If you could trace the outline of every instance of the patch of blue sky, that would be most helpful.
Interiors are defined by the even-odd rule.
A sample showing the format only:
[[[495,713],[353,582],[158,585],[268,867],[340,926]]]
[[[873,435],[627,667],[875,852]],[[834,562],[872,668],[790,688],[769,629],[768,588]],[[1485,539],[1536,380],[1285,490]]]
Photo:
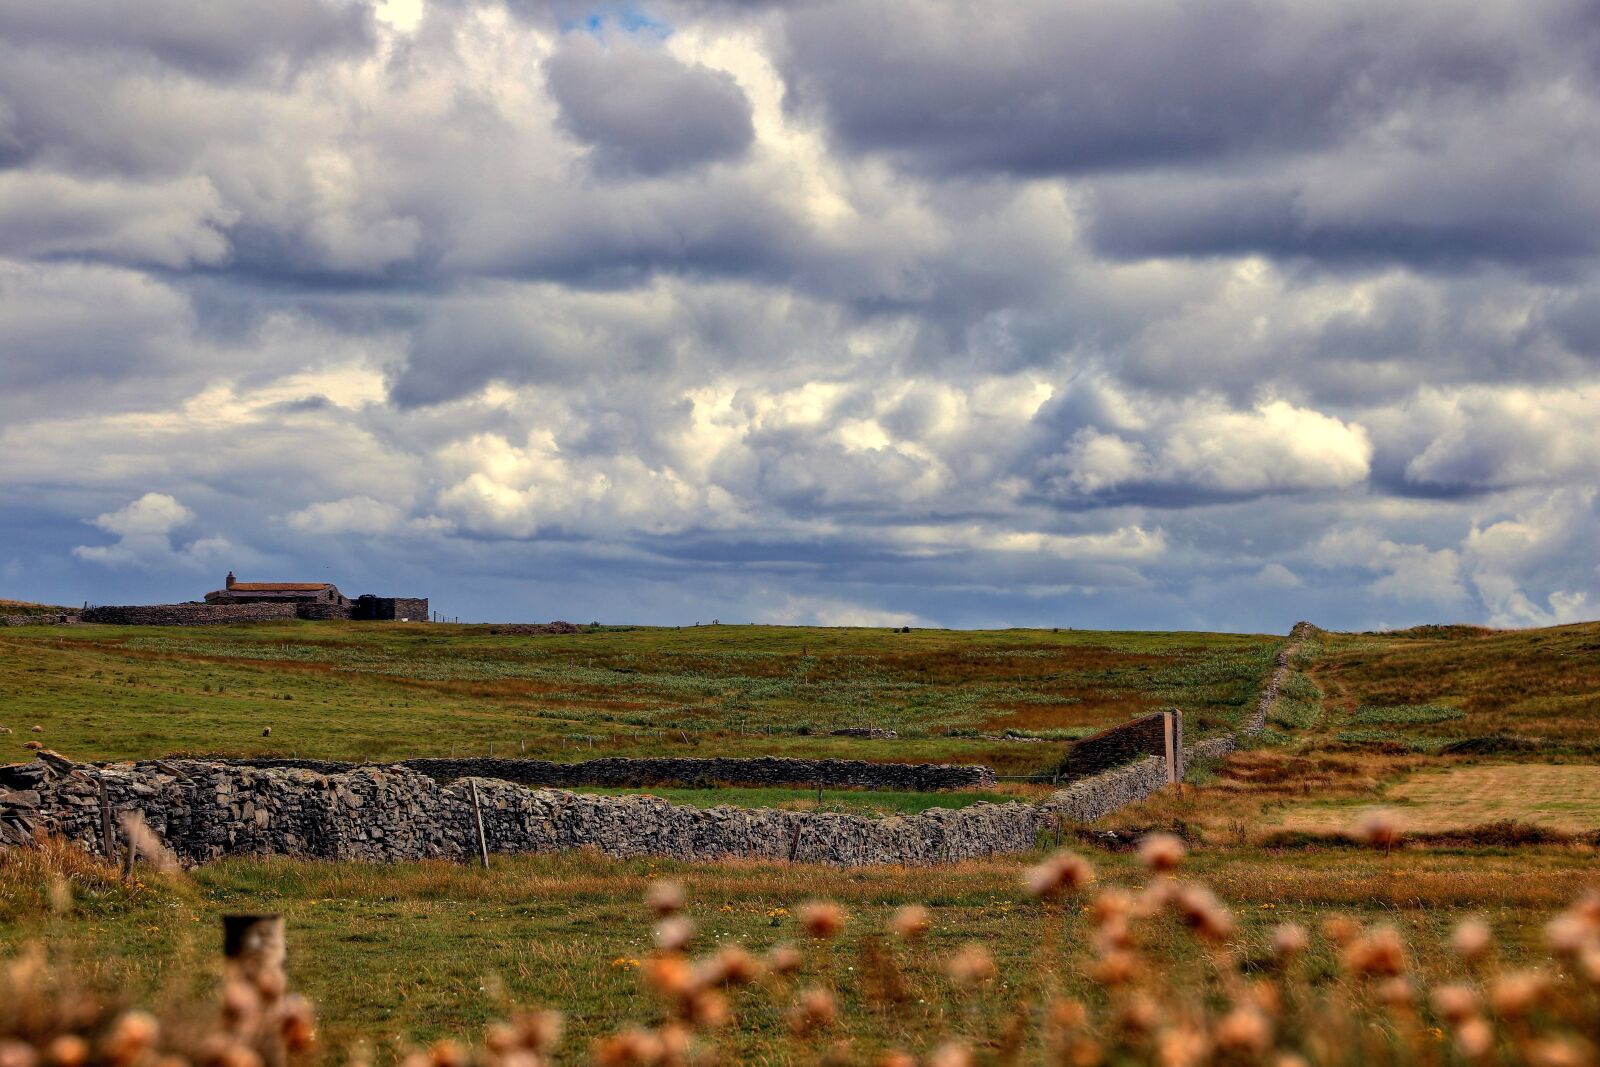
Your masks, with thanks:
[[[663,40],[672,34],[673,28],[670,24],[655,17],[636,4],[629,3],[603,5],[594,9],[585,17],[563,25],[563,32],[581,31],[587,32],[603,41],[607,35],[619,31],[626,34]]]

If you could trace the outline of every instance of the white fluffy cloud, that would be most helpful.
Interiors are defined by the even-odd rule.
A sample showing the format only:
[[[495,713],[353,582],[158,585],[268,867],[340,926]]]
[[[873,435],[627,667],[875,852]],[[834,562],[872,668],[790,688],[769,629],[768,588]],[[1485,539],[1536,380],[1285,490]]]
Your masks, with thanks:
[[[789,595],[781,598],[774,604],[770,618],[775,622],[793,625],[809,625],[855,627],[874,627],[929,626],[929,621],[910,612],[887,610],[836,598]]]
[[[213,565],[233,547],[224,537],[197,538],[180,545],[174,545],[172,533],[195,520],[195,513],[168,494],[149,492],[121,509],[99,515],[91,524],[116,536],[116,543],[105,546],[77,546],[72,551],[76,558],[104,566],[171,567],[190,569]]]
[[[1432,10],[1226,3],[1202,19],[1178,5],[1024,4],[999,21],[954,4],[719,5],[662,0],[619,11],[533,3],[298,0],[281,7],[165,0],[131,20],[77,0],[44,6],[0,2],[0,440],[8,552],[44,599],[81,600],[75,582],[127,580],[229,560],[389,586],[390,571],[458,593],[464,616],[536,613],[770,617],[871,623],[1045,621],[1279,627],[1306,613],[1332,625],[1452,616],[1513,623],[1575,618],[1600,604],[1592,523],[1600,475],[1596,157],[1600,91],[1580,42],[1590,11],[1575,0],[1454,4]],[[72,546],[89,516],[108,543]],[[1216,34],[1250,44],[1219,54]]]
[[[1272,401],[1247,412],[1228,411],[1203,414],[1179,424],[1165,441],[1156,468],[1170,480],[1209,486],[1228,492],[1346,488],[1366,478],[1373,450],[1364,429],[1316,411],[1298,408],[1284,401]]]
[[[1406,479],[1419,485],[1489,489],[1600,481],[1600,383],[1592,381],[1574,388],[1481,387],[1452,391],[1427,390],[1411,407],[1414,416],[1431,430],[1432,440],[1405,465]]]
[[[1045,462],[1051,483],[1067,491],[1090,495],[1140,487],[1156,491],[1179,487],[1191,492],[1250,495],[1350,488],[1367,480],[1374,449],[1363,426],[1280,400],[1262,402],[1247,410],[1238,410],[1214,399],[1178,403],[1149,403],[1118,432],[1091,425],[1075,431],[1064,449]],[[1119,410],[1138,410],[1138,402],[1118,393]]]
[[[1370,572],[1377,575],[1366,588],[1377,597],[1394,602],[1422,602],[1445,606],[1458,605],[1466,600],[1467,592],[1462,580],[1460,554],[1452,548],[1432,549],[1423,544],[1400,543],[1382,536],[1377,530],[1367,526],[1353,526],[1330,530],[1314,547],[1314,555],[1321,562]]]
[[[1491,624],[1508,626],[1549,625],[1593,617],[1600,605],[1600,591],[1595,588],[1600,572],[1592,557],[1599,491],[1591,488],[1557,491],[1516,514],[1473,527],[1462,545],[1477,591],[1488,609]]]

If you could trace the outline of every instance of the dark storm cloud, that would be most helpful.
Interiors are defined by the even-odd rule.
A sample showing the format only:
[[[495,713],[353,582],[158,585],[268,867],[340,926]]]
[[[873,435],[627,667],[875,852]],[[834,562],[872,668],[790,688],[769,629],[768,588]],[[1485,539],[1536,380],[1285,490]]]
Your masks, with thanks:
[[[151,265],[179,270],[196,264],[215,264],[227,257],[229,244],[223,232],[233,215],[221,207],[217,191],[204,179],[134,184],[76,181],[66,176],[0,172],[0,255],[25,256],[41,259],[86,258],[128,265]]]
[[[645,184],[608,194],[590,187],[553,189],[537,215],[500,217],[485,213],[492,225],[457,234],[458,244],[447,258],[447,267],[481,274],[555,281],[588,288],[623,289],[641,286],[660,274],[789,279],[815,251],[795,220],[763,190],[742,180],[712,178],[697,184]]]
[[[1540,271],[1597,252],[1600,192],[1591,178],[1600,162],[1600,100],[1595,79],[1600,11],[1590,0],[1473,4],[1451,0],[1421,5],[1154,2],[1008,5],[1004,12],[965,4],[875,0],[865,5],[829,3],[790,13],[783,22],[783,66],[792,105],[820,120],[842,147],[934,175],[1078,176],[1087,183],[1090,233],[1101,250],[1114,257],[1268,255],[1331,265],[1400,261],[1423,267],[1457,269],[1485,259],[1515,262]]]
[[[142,0],[138,3],[101,3],[94,0],[0,0],[0,37],[14,44],[78,52],[89,50],[147,54],[165,64],[204,76],[226,77],[272,63],[284,63],[291,69],[324,54],[367,47],[373,40],[372,9],[367,0],[274,0],[270,4],[244,0]]]
[[[607,323],[602,315],[578,311],[555,300],[462,300],[439,309],[414,332],[408,358],[391,385],[391,399],[404,408],[457,399],[476,392],[492,382],[540,386],[569,385],[597,375],[646,373],[652,364],[660,365],[670,353],[671,338],[647,321],[628,321],[624,309]]]
[[[1571,351],[1589,359],[1600,361],[1600,289],[1591,284],[1587,287],[1573,289],[1554,297],[1536,312],[1530,327],[1550,330]]]
[[[75,172],[86,176],[127,175],[173,177],[187,173],[207,139],[228,136],[227,116],[201,105],[195,94],[186,92],[182,76],[164,77],[164,68],[150,63],[141,75],[130,70],[127,60],[97,52],[46,49],[0,36],[0,156],[11,166]]]
[[[1371,172],[1376,159],[1359,151],[1322,156],[1302,173],[1263,180],[1252,178],[1215,179],[1183,171],[1099,181],[1093,198],[1091,231],[1097,247],[1110,256],[1131,259],[1170,255],[1220,256],[1257,254],[1344,267],[1401,260],[1425,268],[1461,269],[1482,261],[1506,261],[1546,272],[1600,252],[1600,191],[1590,177],[1600,165],[1600,128],[1591,143],[1570,145],[1571,158],[1552,166],[1542,159],[1519,156],[1508,146],[1487,155],[1480,144],[1452,146],[1452,151],[1390,159],[1380,175]]]
[[[699,64],[686,64],[661,51],[622,40],[603,43],[585,32],[567,33],[546,63],[547,77],[565,127],[593,148],[595,164],[601,171],[656,175],[740,156],[749,148],[754,136],[750,103],[732,77]]]
[[[1467,4],[1408,6],[1279,4],[1233,0],[1200,6],[1169,0],[1139,3],[1024,3],[998,8],[958,3],[875,0],[807,6],[786,17],[784,68],[796,105],[817,112],[845,145],[857,151],[885,152],[918,167],[941,172],[1007,171],[1026,175],[1090,172],[1306,150],[1400,112],[1413,94],[1460,94],[1471,100],[1502,90],[1518,73],[1518,42],[1504,40],[1500,21]]]

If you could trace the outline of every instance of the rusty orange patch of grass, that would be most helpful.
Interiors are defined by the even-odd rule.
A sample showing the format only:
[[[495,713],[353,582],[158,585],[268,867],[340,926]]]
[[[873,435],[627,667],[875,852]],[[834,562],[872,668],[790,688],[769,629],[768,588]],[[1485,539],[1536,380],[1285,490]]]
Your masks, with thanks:
[[[1583,764],[1531,764],[1523,763],[1457,767],[1414,774],[1387,789],[1378,802],[1354,805],[1308,804],[1285,812],[1280,823],[1285,829],[1328,832],[1344,829],[1379,810],[1391,811],[1402,827],[1419,832],[1440,832],[1509,821],[1531,824],[1569,832],[1600,830],[1600,766]]]

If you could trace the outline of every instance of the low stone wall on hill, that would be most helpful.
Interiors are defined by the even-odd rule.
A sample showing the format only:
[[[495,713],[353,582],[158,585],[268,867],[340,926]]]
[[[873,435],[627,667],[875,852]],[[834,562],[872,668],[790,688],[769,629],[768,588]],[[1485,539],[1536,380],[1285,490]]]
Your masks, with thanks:
[[[182,603],[161,605],[133,605],[92,607],[81,612],[81,622],[120,625],[165,625],[169,626],[212,625],[261,621],[279,621],[298,617],[294,603],[256,603],[234,604]]]
[[[1303,642],[1318,632],[1318,627],[1307,621],[1300,621],[1291,628],[1288,641],[1278,652],[1274,661],[1274,670],[1261,692],[1255,708],[1237,732],[1211,738],[1187,747],[1185,751],[1186,764],[1198,760],[1211,760],[1224,758],[1238,748],[1241,739],[1259,734],[1265,727],[1266,719],[1291,671],[1290,658]]]
[[[1079,780],[1055,792],[1038,808],[1049,823],[1092,822],[1127,805],[1149,797],[1171,783],[1167,762],[1164,757],[1148,756],[1112,770]]]
[[[306,602],[212,603],[189,602],[177,604],[109,606],[89,608],[81,612],[81,621],[91,623],[130,625],[208,625],[293,619],[316,620],[347,620],[355,617],[355,607],[350,604]],[[426,598],[372,598],[391,610],[397,605],[400,613],[394,618],[425,622],[429,618]]]
[[[1173,709],[1144,715],[1076,742],[1056,768],[1057,775],[1063,780],[1076,780],[1124,765],[1145,756],[1156,756],[1165,761],[1168,750],[1168,731],[1172,731],[1171,750],[1179,766],[1173,769],[1174,778],[1181,778],[1181,754],[1183,750],[1182,713]]]
[[[988,804],[881,819],[826,813],[723,807],[704,809],[681,806],[648,796],[598,796],[524,786],[482,777],[445,784],[408,767],[361,767],[331,775],[301,768],[263,768],[196,760],[173,760],[101,767],[74,764],[50,753],[34,763],[0,769],[0,841],[22,845],[38,833],[57,834],[99,855],[127,848],[115,828],[107,850],[105,826],[118,826],[121,813],[136,811],[182,861],[193,863],[244,854],[388,862],[431,857],[465,859],[477,852],[471,789],[477,787],[487,850],[497,853],[534,853],[586,847],[618,857],[658,855],[690,860],[753,858],[834,863],[928,865],[1033,848],[1040,833],[1056,823],[1100,808],[1091,784],[1081,782],[1060,805]]]
[[[396,764],[445,782],[466,777],[486,777],[529,786],[692,786],[719,784],[755,786],[821,786],[921,792],[989,787],[996,783],[993,771],[983,765],[962,765],[877,763],[855,760],[764,757],[753,758],[617,757],[565,763],[537,759],[465,758],[416,758]],[[317,760],[244,758],[218,761],[240,766],[301,768],[339,774],[356,768],[356,764]]]
[[[0,615],[0,627],[42,625],[69,625],[79,622],[80,612],[76,611],[71,612],[40,614],[12,615]]]

